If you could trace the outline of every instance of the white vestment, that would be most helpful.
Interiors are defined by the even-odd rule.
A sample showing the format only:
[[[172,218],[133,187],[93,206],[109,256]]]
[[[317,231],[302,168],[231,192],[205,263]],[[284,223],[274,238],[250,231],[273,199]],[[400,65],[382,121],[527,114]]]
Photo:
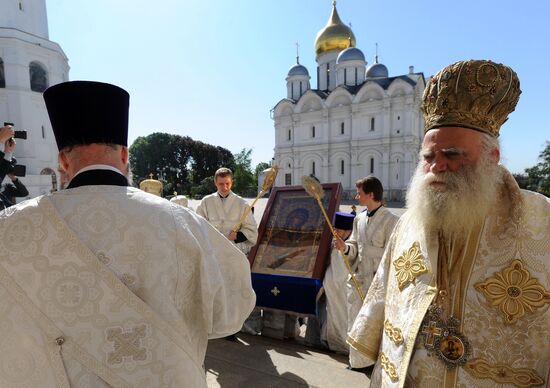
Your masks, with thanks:
[[[245,212],[249,207],[248,203],[242,198],[232,192],[225,198],[221,198],[217,192],[206,196],[202,199],[196,210],[196,212],[207,220],[226,237],[228,236],[233,229],[238,224]],[[252,212],[249,212],[238,231],[242,232],[247,239],[247,241],[235,244],[241,251],[247,254],[256,243],[258,236],[257,226]]]
[[[366,295],[384,252],[385,247],[389,240],[390,236],[399,217],[385,207],[381,207],[369,218],[366,211],[359,214],[354,218],[353,230],[350,237],[345,243],[349,247],[348,256],[350,263],[355,270],[355,277],[361,289],[363,295]],[[348,331],[352,328],[354,321],[362,306],[362,302],[350,278],[347,285],[348,299]],[[362,368],[368,365],[367,359],[359,352],[352,348],[350,350],[350,365],[355,368]]]
[[[251,286],[248,261],[240,251],[202,218],[184,208],[134,188],[118,186],[83,186],[22,202],[0,214],[0,232],[4,237],[0,243],[0,387],[7,387],[119,387],[206,387],[205,374],[202,368],[208,339],[221,337],[237,332],[255,304],[255,296]]]
[[[437,234],[426,231],[418,220],[405,213],[396,227],[359,315],[348,337],[348,342],[366,356],[371,364],[376,362],[371,383],[375,387],[523,387],[550,386],[550,200],[539,194],[520,190],[511,174],[506,173],[505,182],[500,188],[495,205],[483,224],[472,230],[466,240],[451,249]],[[435,315],[430,313],[440,300],[445,309]],[[446,318],[442,325],[437,315],[456,317],[458,324]],[[450,367],[442,361],[450,359],[461,362]],[[447,272],[441,265],[448,261]],[[440,284],[439,279],[449,279]]]
[[[323,286],[326,296],[326,304],[327,314],[326,321],[322,326],[321,341],[326,341],[331,350],[345,353],[349,353],[349,346],[346,342],[348,327],[348,322],[347,311],[348,307],[346,283],[349,273],[340,253],[337,249],[332,249],[330,263],[325,273],[323,282]]]

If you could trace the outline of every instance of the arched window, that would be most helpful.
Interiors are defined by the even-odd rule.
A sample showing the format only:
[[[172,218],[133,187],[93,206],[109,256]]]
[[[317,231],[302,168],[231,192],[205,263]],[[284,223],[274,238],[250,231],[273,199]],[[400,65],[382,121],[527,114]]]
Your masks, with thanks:
[[[51,176],[52,186],[51,192],[56,191],[58,190],[57,183],[57,176],[54,170],[50,168],[44,168],[40,173],[40,175],[49,175]],[[62,186],[61,189],[63,188]]]
[[[373,174],[374,172],[374,158],[371,157],[370,160],[370,173]]]
[[[285,185],[287,185],[287,186],[292,184],[292,177],[291,173],[286,173],[285,176]]]
[[[373,116],[371,119],[370,126],[370,130],[373,131],[375,130],[375,119]]]
[[[44,92],[48,86],[47,73],[43,66],[36,62],[31,62],[29,66],[30,82],[30,86],[32,91],[39,92]]]
[[[288,129],[288,135],[287,140],[290,141],[291,141],[291,131],[292,130]]]
[[[4,64],[2,59],[0,57],[0,88],[5,88],[5,83],[4,68]]]
[[[341,160],[340,163],[340,174],[343,175],[344,175],[345,170],[344,169],[344,160]]]
[[[345,127],[344,122],[342,122],[340,127],[341,131],[341,134],[344,134],[344,129]]]
[[[312,164],[311,173],[313,175],[315,175],[316,172],[315,169],[316,171],[315,167],[315,163],[313,160]]]
[[[315,126],[312,126],[311,133],[311,137],[314,138],[315,138],[316,133],[315,132]]]

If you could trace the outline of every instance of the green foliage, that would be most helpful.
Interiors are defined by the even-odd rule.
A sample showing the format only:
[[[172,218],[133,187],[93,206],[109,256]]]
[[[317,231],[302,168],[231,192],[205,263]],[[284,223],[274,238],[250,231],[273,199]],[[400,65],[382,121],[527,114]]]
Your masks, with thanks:
[[[527,189],[539,192],[547,196],[550,196],[550,142],[547,141],[544,149],[539,155],[539,161],[537,165],[533,167],[525,169],[525,173],[527,174]]]
[[[232,190],[242,196],[253,197],[257,195],[259,174],[264,170],[270,167],[269,163],[261,162],[252,170],[251,161],[252,149],[245,149],[234,155],[225,148],[208,144],[186,137],[164,133],[154,133],[147,136],[137,138],[129,148],[131,168],[135,187],[152,173],[154,179],[159,179],[163,184],[163,196],[172,196],[175,190],[178,194],[187,194],[194,198],[200,198],[215,191],[213,177],[217,169],[221,167],[229,167],[234,173]]]
[[[271,166],[269,163],[265,162],[259,162],[255,169],[255,179],[257,183],[259,177],[262,172],[263,171],[270,168]]]
[[[235,163],[235,167],[233,171],[233,186],[232,190],[242,196],[256,196],[257,192],[257,184],[251,166],[251,157],[252,149],[243,148],[243,150],[234,155]]]
[[[131,169],[133,175],[134,185],[138,185],[141,180],[149,178],[149,174],[163,182],[164,188],[164,195],[171,195],[176,191],[180,194],[189,194],[192,187],[202,187],[205,179],[213,176],[217,168],[224,166],[234,168],[235,164],[232,152],[222,147],[214,146],[186,137],[164,133],[154,133],[144,137],[138,137],[129,148]],[[212,182],[207,192],[212,192],[215,188]]]
[[[203,180],[199,185],[191,187],[190,193],[191,197],[196,199],[200,199],[206,195],[207,195],[215,191],[215,189],[214,180],[213,175],[203,179]]]

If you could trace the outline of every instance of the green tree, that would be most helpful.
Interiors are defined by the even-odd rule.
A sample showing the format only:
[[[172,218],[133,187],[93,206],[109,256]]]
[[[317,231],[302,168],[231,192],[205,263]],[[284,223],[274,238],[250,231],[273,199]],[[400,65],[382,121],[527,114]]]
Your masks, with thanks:
[[[547,141],[543,150],[539,155],[539,161],[537,165],[533,167],[525,169],[526,174],[528,179],[527,186],[528,189],[539,192],[547,196],[550,196],[550,141]]]
[[[221,167],[226,167],[234,170],[235,166],[235,163],[233,155],[230,151],[222,147],[210,145],[199,141],[195,141],[191,151],[190,165],[192,172],[192,181],[193,186],[201,185],[205,178],[214,176],[216,170]],[[210,189],[213,190],[214,186]]]
[[[255,169],[255,179],[257,183],[258,179],[263,171],[270,168],[271,166],[269,163],[265,162],[262,162],[258,163]]]
[[[234,155],[235,163],[235,167],[233,171],[233,191],[243,196],[256,196],[257,187],[251,167],[251,157],[252,149],[243,148],[240,152]]]
[[[163,181],[164,194],[171,194],[179,189],[180,193],[187,182],[187,173],[186,168],[189,157],[189,150],[187,145],[189,138],[185,139],[180,136],[164,133],[154,133],[145,137],[138,137],[129,148],[130,162],[134,183],[137,186],[141,180],[149,178],[152,173],[154,178]]]
[[[152,173],[154,178],[159,179],[164,185],[164,195],[171,195],[176,191],[180,194],[189,194],[194,186],[206,186],[205,179],[213,176],[217,168],[224,166],[231,168],[235,166],[233,155],[230,151],[222,147],[210,145],[199,141],[195,141],[189,137],[185,137],[164,133],[154,133],[144,137],[138,137],[129,148],[131,169],[135,186]],[[211,185],[207,192],[213,191],[215,186]]]

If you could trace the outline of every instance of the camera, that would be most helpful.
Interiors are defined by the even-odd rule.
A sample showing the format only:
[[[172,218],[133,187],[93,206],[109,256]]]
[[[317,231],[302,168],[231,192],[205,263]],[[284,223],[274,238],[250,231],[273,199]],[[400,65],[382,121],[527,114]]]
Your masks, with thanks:
[[[26,167],[25,165],[15,164],[11,164],[8,169],[7,174],[11,174],[16,176],[19,177],[25,177],[26,173]]]
[[[13,137],[17,139],[27,139],[27,131],[23,130],[16,130],[15,132],[14,130],[14,135]],[[4,126],[11,125],[9,126],[14,126],[14,124],[10,122],[4,122]]]
[[[15,164],[17,163],[15,159],[13,157],[13,161],[10,165],[8,169],[7,174],[12,174],[18,177],[24,177],[26,174],[26,167],[25,165]],[[14,135],[13,138],[22,139],[27,139],[27,131],[23,130],[19,130],[21,131],[14,131]],[[9,122],[4,122],[4,126],[11,125],[13,128],[14,124]]]

